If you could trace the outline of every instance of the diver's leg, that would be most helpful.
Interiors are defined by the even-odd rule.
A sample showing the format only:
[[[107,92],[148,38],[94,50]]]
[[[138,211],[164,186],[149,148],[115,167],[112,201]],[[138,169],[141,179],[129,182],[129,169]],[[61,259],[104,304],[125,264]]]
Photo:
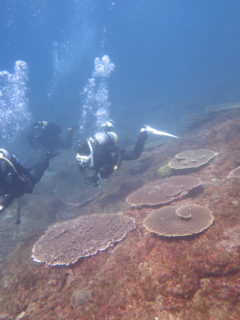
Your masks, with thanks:
[[[43,157],[42,159],[38,161],[30,171],[31,181],[33,184],[34,185],[38,182],[39,182],[45,171],[48,168],[49,164],[49,159],[47,157]]]
[[[31,180],[33,185],[39,182],[45,171],[48,168],[49,164],[49,160],[59,154],[59,152],[52,153],[48,152],[43,154],[42,153],[42,157],[35,165],[30,171]]]
[[[134,160],[138,158],[142,152],[144,146],[147,139],[148,135],[146,131],[143,131],[142,133],[141,131],[138,137],[137,141],[133,150],[129,151],[127,150],[123,150],[122,156],[122,160]]]

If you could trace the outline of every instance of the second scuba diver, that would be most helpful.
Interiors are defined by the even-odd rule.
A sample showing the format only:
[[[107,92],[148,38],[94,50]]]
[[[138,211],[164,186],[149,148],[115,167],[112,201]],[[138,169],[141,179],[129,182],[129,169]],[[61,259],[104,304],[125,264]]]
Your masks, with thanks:
[[[109,178],[114,171],[119,168],[120,165],[123,160],[135,160],[140,156],[146,141],[149,133],[177,138],[177,136],[154,129],[148,126],[144,126],[140,131],[137,141],[133,150],[120,149],[117,145],[118,137],[116,133],[112,131],[113,127],[113,122],[110,120],[105,123],[102,127],[102,131],[98,132],[92,137],[83,142],[79,142],[76,148],[77,153],[76,158],[79,170],[83,174],[85,182],[94,186],[98,186],[102,179]]]
[[[37,182],[39,182],[45,171],[49,165],[49,160],[54,157],[58,154],[57,152],[53,153],[48,152],[43,154],[41,158],[32,168],[28,169],[24,168],[19,162],[18,158],[14,155],[9,152],[5,149],[1,148],[0,151],[0,214],[5,209],[12,203],[15,198],[19,199],[23,194],[28,193],[32,193],[34,187]],[[20,207],[19,205],[17,223],[20,223]]]
[[[44,121],[38,121],[33,125],[28,134],[27,139],[29,143],[33,148],[37,149],[42,152],[51,152],[55,151],[59,149],[66,149],[71,147],[72,141],[73,133],[76,127],[71,127],[67,129],[66,138],[65,136],[63,140],[60,135],[61,133],[61,127],[55,123]]]

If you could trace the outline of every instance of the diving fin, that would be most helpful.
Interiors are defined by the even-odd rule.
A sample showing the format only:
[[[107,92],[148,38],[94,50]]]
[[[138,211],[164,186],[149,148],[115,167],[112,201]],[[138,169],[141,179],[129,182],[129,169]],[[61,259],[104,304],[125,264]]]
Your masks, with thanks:
[[[160,131],[151,127],[147,125],[145,125],[141,130],[141,132],[148,132],[153,134],[158,135],[166,136],[174,138],[179,138],[179,137],[166,132]]]
[[[17,216],[15,222],[15,224],[19,225],[21,222],[21,207],[20,198],[17,198]]]

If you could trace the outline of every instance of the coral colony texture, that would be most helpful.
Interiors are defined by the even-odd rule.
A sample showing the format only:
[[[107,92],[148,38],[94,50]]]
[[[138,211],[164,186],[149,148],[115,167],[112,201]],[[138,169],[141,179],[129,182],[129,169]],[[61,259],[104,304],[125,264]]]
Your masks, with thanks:
[[[149,185],[144,186],[129,195],[126,200],[128,204],[132,207],[155,206],[169,203],[177,199],[184,196],[191,190],[197,187],[201,184],[201,180],[197,177],[187,176],[179,176],[167,178],[158,182],[157,184]]]
[[[164,178],[172,175],[172,168],[169,168],[171,167],[167,164],[166,164],[162,166],[157,169],[157,173],[160,177]]]
[[[144,227],[149,231],[157,234],[158,235],[169,237],[176,237],[187,236],[197,234],[205,230],[211,226],[213,222],[213,217],[210,211],[204,207],[193,205],[186,206],[176,207],[171,206],[163,208],[157,211],[150,214],[144,221]]]
[[[99,251],[103,251],[115,243],[120,241],[125,237],[127,233],[135,228],[135,220],[131,217],[121,216],[114,214],[93,214],[84,216],[71,220],[56,224],[50,227],[40,239],[33,245],[32,256],[33,260],[37,262],[44,262],[49,265],[53,266],[60,265],[68,265],[77,261],[81,258],[90,256],[95,254]]]
[[[169,164],[170,168],[177,170],[189,169],[198,168],[206,164],[217,155],[217,152],[211,151],[213,150],[204,149],[200,149],[198,150],[189,150],[181,152],[175,155],[175,158],[169,161]]]
[[[148,150],[151,161],[134,171],[132,161],[126,161],[110,178],[103,182],[101,195],[90,196],[86,204],[81,195],[89,190],[80,180],[67,151],[61,151],[61,157],[54,158],[43,178],[36,187],[36,195],[25,195],[22,200],[22,223],[16,227],[15,222],[17,203],[13,204],[0,215],[0,319],[9,320],[17,319],[30,320],[216,320],[240,320],[240,181],[239,177],[240,153],[240,108],[207,114],[206,119],[187,129],[181,138],[152,145]],[[198,163],[198,170],[172,170],[171,177],[163,178],[157,174],[157,169],[172,160],[194,166]],[[67,221],[57,224],[59,214]],[[33,262],[32,256],[43,263]]]

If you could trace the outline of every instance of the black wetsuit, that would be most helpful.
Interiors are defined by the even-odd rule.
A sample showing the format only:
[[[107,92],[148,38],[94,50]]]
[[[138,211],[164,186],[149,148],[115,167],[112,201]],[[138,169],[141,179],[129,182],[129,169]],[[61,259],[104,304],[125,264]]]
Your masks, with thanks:
[[[109,178],[114,170],[118,169],[121,164],[122,160],[133,160],[137,159],[140,155],[142,151],[147,138],[147,132],[141,132],[138,137],[137,141],[133,150],[120,149],[119,147],[112,143],[107,144],[103,145],[99,144],[96,140],[93,139],[93,160],[94,166],[83,166],[79,165],[80,171],[83,172],[85,182],[97,186],[102,178]]]
[[[61,133],[61,127],[53,123],[48,123],[44,121],[40,121],[33,125],[33,126],[27,136],[27,139],[29,143],[32,147],[41,151],[48,151],[52,152],[57,150],[60,149],[66,149],[71,147],[73,134],[73,130],[71,130],[71,129],[67,131],[66,138],[63,140],[60,135]]]
[[[41,159],[29,170],[25,168],[19,164],[15,157],[6,151],[3,157],[0,157],[0,213],[7,207],[11,204],[14,199],[19,197],[26,193],[32,193],[34,186],[41,178],[43,174],[49,165],[49,155],[43,155]],[[0,153],[1,154],[1,148]]]
[[[148,135],[146,131],[142,132],[141,131],[138,137],[137,141],[133,150],[128,150],[122,149],[121,154],[122,161],[123,160],[134,160],[138,159],[142,152],[144,146],[147,139]]]

